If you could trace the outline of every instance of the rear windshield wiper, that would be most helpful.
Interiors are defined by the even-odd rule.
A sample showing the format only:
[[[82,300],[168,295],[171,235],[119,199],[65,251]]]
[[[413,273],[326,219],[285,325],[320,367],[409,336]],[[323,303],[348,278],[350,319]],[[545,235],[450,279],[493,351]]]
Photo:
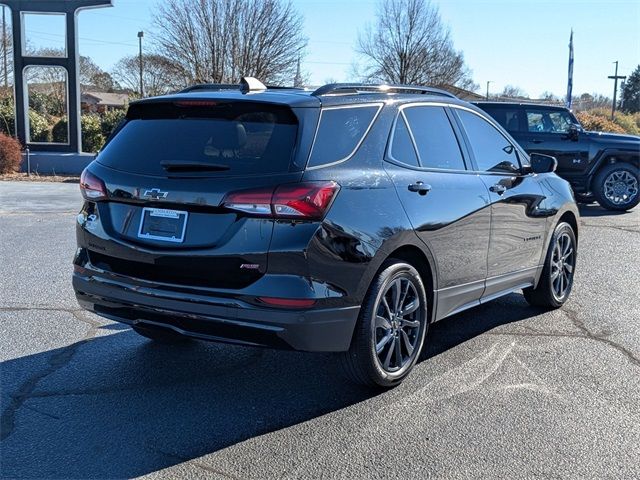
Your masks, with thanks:
[[[181,171],[185,172],[202,171],[223,171],[230,170],[230,166],[221,164],[217,164],[204,161],[161,161],[160,164],[164,169],[170,172],[177,172]]]

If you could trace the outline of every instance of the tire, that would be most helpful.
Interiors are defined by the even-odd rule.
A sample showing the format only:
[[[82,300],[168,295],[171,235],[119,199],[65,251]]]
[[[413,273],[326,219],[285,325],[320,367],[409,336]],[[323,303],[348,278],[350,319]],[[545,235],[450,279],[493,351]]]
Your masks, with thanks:
[[[191,340],[187,337],[182,335],[168,328],[158,327],[147,325],[138,324],[136,325],[131,325],[133,330],[140,335],[159,343],[171,345],[185,343]]]
[[[342,366],[348,377],[355,382],[368,386],[389,388],[398,385],[410,372],[419,358],[428,326],[428,309],[426,292],[421,278],[417,270],[406,262],[396,259],[389,259],[383,265],[370,286],[362,306],[349,351],[340,354]],[[396,315],[403,310],[407,312],[403,315]],[[398,297],[398,308],[394,303]]]
[[[583,204],[592,204],[596,202],[595,196],[591,193],[585,194],[575,193],[574,191],[574,195],[576,202],[576,203]]]
[[[640,181],[639,171],[637,167],[628,163],[620,162],[612,164],[606,165],[599,170],[594,179],[593,183],[592,190],[597,201],[603,208],[614,211],[625,211],[634,208],[640,201],[640,193],[639,189]]]
[[[524,297],[530,305],[554,309],[561,307],[569,297],[573,284],[577,255],[577,244],[575,234],[572,227],[567,222],[560,222],[555,229],[548,249],[542,273],[537,286],[523,289]],[[564,258],[559,264],[558,259]]]

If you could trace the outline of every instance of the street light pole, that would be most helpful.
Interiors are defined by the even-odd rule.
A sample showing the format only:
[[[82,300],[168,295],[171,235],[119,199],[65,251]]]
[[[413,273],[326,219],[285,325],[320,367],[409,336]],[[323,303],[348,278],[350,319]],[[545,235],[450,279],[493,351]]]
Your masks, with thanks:
[[[492,81],[487,81],[486,84],[486,100],[489,100],[489,86],[491,82],[492,84]]]
[[[143,65],[142,44],[142,40],[144,36],[144,32],[139,30],[138,34],[139,41],[139,84],[140,96],[144,98],[143,72]]]
[[[612,76],[608,76],[609,79],[614,79],[614,90],[613,97],[612,110],[611,119],[614,120],[617,98],[617,94],[618,80],[620,79],[624,81],[626,78],[626,76],[618,76],[618,61],[615,61],[615,74]]]
[[[6,6],[2,5],[2,35],[3,57],[4,79],[4,87],[8,89],[8,63],[7,58],[8,54],[7,49],[7,41],[6,24],[5,11],[5,7]]]

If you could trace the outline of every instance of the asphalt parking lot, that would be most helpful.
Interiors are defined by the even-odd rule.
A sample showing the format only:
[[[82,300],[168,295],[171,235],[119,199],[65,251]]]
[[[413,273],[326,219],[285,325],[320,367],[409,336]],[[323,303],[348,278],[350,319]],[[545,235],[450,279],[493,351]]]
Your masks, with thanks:
[[[0,182],[0,373],[1,377],[0,478],[117,478],[143,476],[165,478],[294,478],[301,477],[346,478],[639,478],[640,469],[640,207],[626,214],[611,214],[594,205],[582,208],[578,268],[571,300],[561,310],[546,312],[529,307],[519,293],[437,323],[430,331],[427,356],[402,386],[383,393],[357,387],[335,375],[337,364],[332,356],[199,343],[176,347],[156,346],[125,327],[79,310],[70,284],[71,260],[75,248],[74,221],[81,199],[76,185]]]

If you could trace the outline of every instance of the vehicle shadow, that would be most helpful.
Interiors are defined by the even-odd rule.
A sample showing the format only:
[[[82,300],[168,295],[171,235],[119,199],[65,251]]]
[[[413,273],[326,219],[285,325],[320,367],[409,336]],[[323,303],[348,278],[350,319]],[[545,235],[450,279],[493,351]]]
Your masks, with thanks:
[[[580,215],[583,217],[591,217],[614,216],[621,216],[633,214],[632,213],[633,210],[629,211],[618,211],[608,210],[595,203],[593,204],[578,204]]]
[[[6,361],[0,364],[3,403],[0,430],[2,435],[0,473],[3,478],[120,478],[144,475],[206,455],[251,438],[291,426],[364,401],[385,402],[385,392],[355,386],[336,373],[338,366],[335,356],[220,345],[196,342],[178,347],[162,346],[146,340],[131,331],[109,326],[95,338],[62,348]],[[520,295],[511,295],[499,301],[437,323],[430,330],[426,357],[433,357],[493,328],[538,314],[537,310],[526,307]]]

